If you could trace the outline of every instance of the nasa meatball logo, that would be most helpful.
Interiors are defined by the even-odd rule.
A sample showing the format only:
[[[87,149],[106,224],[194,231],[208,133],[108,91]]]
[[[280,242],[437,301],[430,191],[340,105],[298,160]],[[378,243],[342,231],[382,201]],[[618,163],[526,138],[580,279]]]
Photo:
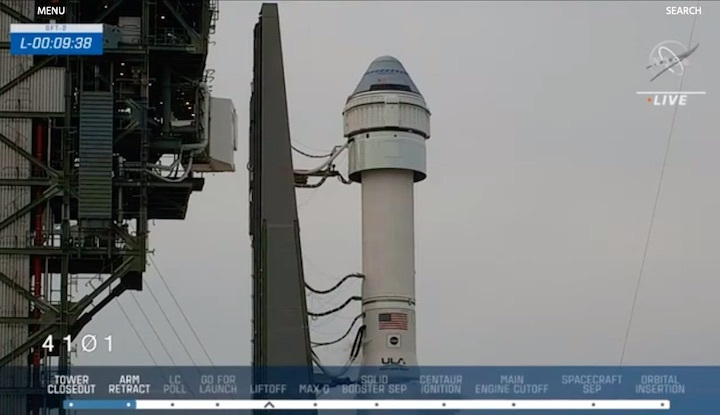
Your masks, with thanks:
[[[390,347],[395,348],[399,348],[401,347],[401,343],[400,336],[398,335],[389,335],[387,339],[387,346]]]
[[[651,51],[649,58],[649,63],[647,67],[651,71],[653,80],[666,72],[679,76],[683,76],[686,68],[690,63],[687,58],[694,50],[690,50],[681,42],[673,40],[666,40],[656,45]]]
[[[689,64],[688,58],[695,53],[699,46],[699,42],[690,48],[689,48],[679,41],[669,40],[658,43],[651,51],[648,64],[645,69],[651,72],[650,83],[662,76],[664,79],[676,77],[683,77]],[[689,95],[706,95],[705,91],[658,91],[638,91],[637,95],[645,95],[645,101],[653,106],[667,107],[686,106]]]

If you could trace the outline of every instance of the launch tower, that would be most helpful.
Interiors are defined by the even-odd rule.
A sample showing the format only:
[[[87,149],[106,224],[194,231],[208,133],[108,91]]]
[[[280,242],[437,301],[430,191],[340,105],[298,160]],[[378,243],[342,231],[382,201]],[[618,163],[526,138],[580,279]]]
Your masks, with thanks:
[[[235,116],[232,101],[211,98],[212,74],[205,66],[209,43],[217,18],[217,0],[64,1],[65,14],[54,18],[60,24],[95,23],[104,25],[104,56],[10,56],[8,35],[11,23],[48,23],[48,17],[36,16],[36,6],[46,6],[45,1],[3,0],[0,4],[0,224],[0,370],[6,370],[0,385],[0,414],[47,414],[58,405],[41,391],[51,375],[67,373],[71,354],[63,338],[75,338],[99,311],[126,290],[142,290],[148,250],[149,220],[184,220],[191,192],[202,190],[205,181],[195,173],[234,171],[233,154],[236,145]],[[73,295],[80,279],[95,281],[93,289],[77,297]]]

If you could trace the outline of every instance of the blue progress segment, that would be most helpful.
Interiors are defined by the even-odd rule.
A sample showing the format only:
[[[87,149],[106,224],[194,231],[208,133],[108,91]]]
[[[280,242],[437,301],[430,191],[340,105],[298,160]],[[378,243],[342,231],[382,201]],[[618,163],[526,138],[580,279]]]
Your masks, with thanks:
[[[69,410],[100,410],[135,409],[136,407],[135,401],[125,400],[66,400],[63,404],[64,409]]]

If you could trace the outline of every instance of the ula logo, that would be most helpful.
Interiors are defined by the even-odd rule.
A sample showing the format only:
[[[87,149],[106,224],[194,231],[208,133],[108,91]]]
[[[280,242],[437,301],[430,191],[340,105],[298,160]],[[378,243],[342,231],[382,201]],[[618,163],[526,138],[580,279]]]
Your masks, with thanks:
[[[381,361],[383,365],[388,366],[390,365],[395,366],[405,366],[406,364],[403,358],[395,359],[391,357],[389,358],[382,358]]]
[[[694,53],[698,48],[699,44],[690,49],[680,42],[676,41],[664,41],[655,46],[650,52],[649,65],[645,68],[650,71],[652,75],[650,81],[651,82],[662,76],[671,76],[667,73],[680,77],[684,76],[687,68],[690,63],[688,57]],[[704,95],[706,92],[698,91],[693,92],[683,91],[661,91],[657,92],[653,91],[640,91],[636,94],[649,96],[645,100],[655,106],[683,106],[687,105],[688,95]]]
[[[38,6],[37,9],[36,14],[40,16],[60,16],[65,15],[66,11],[66,7],[62,6]]]

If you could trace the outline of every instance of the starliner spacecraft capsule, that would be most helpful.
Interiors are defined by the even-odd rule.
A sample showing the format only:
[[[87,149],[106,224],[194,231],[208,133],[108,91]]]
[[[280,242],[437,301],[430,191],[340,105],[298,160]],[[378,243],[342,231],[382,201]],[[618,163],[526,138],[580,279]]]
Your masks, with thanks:
[[[385,56],[374,60],[347,101],[344,111],[344,134],[349,142],[349,177],[353,181],[361,184],[362,202],[362,266],[365,277],[362,289],[364,320],[366,329],[362,350],[362,365],[391,370],[408,369],[417,366],[416,347],[414,211],[414,184],[426,178],[426,141],[430,136],[430,112],[422,95],[401,63],[395,57]]]

